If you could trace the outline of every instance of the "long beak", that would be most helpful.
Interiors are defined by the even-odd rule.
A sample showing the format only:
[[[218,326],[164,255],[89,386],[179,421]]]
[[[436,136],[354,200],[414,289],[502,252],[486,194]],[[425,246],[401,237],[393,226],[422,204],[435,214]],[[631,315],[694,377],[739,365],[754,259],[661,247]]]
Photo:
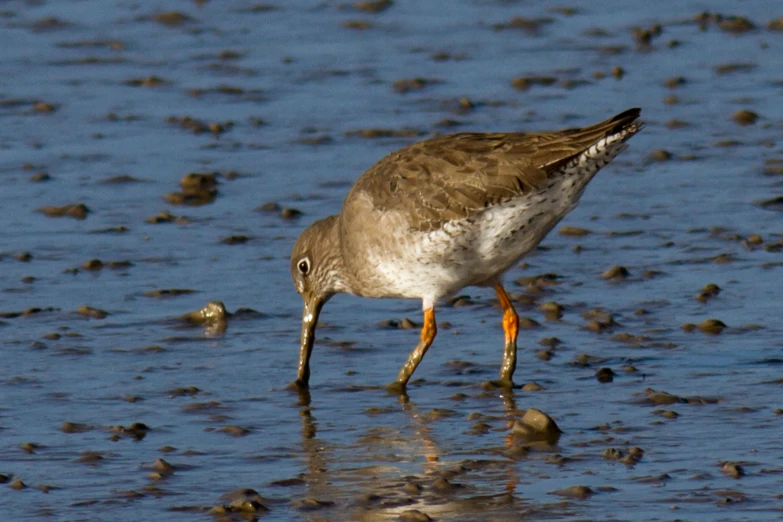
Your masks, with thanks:
[[[326,299],[315,297],[311,298],[305,298],[305,302],[302,319],[301,341],[298,372],[296,383],[299,387],[308,387],[310,374],[309,363],[315,338],[315,331],[320,311]]]

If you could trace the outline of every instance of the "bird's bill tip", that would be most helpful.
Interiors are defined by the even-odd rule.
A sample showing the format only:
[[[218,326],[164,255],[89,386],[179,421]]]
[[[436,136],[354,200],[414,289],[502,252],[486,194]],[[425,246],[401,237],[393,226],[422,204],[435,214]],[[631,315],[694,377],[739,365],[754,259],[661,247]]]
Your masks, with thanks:
[[[317,322],[324,300],[316,297],[304,297],[304,306],[302,318],[301,339],[298,371],[297,378],[295,382],[298,387],[307,387],[309,383],[310,371],[309,364],[315,338],[315,333]]]

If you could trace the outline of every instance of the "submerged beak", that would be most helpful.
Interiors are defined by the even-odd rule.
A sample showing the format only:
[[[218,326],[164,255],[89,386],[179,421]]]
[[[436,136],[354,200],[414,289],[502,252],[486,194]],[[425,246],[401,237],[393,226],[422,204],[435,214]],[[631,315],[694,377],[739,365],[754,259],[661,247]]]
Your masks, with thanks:
[[[318,318],[322,307],[326,300],[321,297],[304,297],[305,302],[302,319],[301,342],[297,380],[296,385],[303,388],[308,387],[310,372],[309,363],[315,338],[315,331]]]

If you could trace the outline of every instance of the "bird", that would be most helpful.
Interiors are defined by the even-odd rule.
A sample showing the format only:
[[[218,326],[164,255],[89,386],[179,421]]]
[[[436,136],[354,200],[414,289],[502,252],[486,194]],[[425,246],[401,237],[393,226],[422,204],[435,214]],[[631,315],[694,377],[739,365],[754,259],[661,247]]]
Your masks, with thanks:
[[[318,318],[324,304],[338,292],[373,298],[414,298],[422,301],[423,321],[419,342],[388,389],[404,393],[408,382],[437,335],[435,305],[467,286],[494,287],[503,312],[502,323],[505,339],[499,378],[491,384],[511,389],[517,361],[518,316],[501,280],[503,275],[542,241],[549,231],[576,206],[590,180],[604,166],[629,146],[626,142],[643,128],[640,108],[631,108],[609,119],[587,127],[535,133],[487,133],[467,132],[438,136],[408,145],[385,156],[361,175],[349,191],[339,213],[316,221],[304,230],[294,244],[290,258],[290,270],[294,285],[304,302],[297,378],[291,385],[304,390],[309,387],[310,363]]]

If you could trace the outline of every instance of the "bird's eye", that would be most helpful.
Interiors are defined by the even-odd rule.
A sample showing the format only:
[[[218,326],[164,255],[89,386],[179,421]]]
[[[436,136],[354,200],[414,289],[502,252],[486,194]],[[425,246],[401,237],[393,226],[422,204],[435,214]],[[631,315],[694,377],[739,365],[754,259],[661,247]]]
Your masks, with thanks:
[[[309,259],[305,258],[303,258],[298,262],[297,267],[300,273],[304,275],[307,275],[310,271],[310,263]]]

